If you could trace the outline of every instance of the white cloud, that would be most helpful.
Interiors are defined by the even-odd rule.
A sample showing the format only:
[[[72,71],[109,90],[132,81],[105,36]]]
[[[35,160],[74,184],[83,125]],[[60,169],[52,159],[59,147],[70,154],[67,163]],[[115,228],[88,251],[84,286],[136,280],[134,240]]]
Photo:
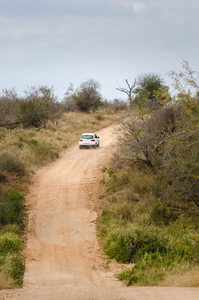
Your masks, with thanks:
[[[133,2],[132,4],[134,12],[137,13],[139,13],[145,10],[146,6],[144,3]]]

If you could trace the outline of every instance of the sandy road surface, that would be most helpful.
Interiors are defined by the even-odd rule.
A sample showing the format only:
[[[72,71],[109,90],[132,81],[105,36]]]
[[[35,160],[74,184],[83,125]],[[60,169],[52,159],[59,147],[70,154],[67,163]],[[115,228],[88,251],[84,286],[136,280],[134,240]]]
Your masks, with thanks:
[[[108,267],[105,257],[101,254],[96,236],[96,230],[95,225],[97,216],[96,207],[98,200],[99,183],[101,176],[101,169],[111,153],[113,142],[113,126],[99,131],[101,146],[97,149],[79,150],[77,144],[66,150],[58,160],[39,170],[30,189],[30,193],[27,199],[29,210],[29,218],[26,265],[23,289],[7,291],[0,291],[0,299],[97,299],[116,299],[149,300],[153,299],[162,300],[170,299],[179,300],[199,300],[199,289],[163,288],[126,288],[114,276],[114,272],[119,271],[121,267],[113,264]]]

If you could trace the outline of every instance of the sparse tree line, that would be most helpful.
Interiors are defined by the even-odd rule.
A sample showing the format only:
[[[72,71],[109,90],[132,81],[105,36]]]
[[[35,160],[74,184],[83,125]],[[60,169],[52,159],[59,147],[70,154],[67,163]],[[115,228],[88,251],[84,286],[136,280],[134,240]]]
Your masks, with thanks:
[[[24,97],[19,97],[14,89],[8,91],[8,90],[3,91],[3,93],[0,97],[0,125],[8,128],[12,128],[16,123],[22,123],[24,127],[31,127],[29,126],[38,127],[45,126],[49,120],[56,121],[59,117],[61,113],[61,105],[57,101],[56,97],[54,96],[53,89],[45,86],[42,86],[38,88],[32,87],[27,90]]]
[[[86,113],[97,110],[103,107],[112,109],[115,111],[128,108],[127,102],[117,99],[110,101],[104,99],[100,92],[101,87],[99,82],[91,79],[80,84],[80,86],[76,89],[70,84],[62,100],[60,102],[54,92],[53,86],[50,88],[46,86],[30,87],[24,92],[24,96],[19,96],[14,88],[10,90],[4,90],[0,95],[0,126],[6,126],[7,128],[11,128],[20,122],[25,127],[45,127],[49,121],[56,123],[64,112],[69,111],[81,111]],[[158,74],[146,74],[139,77],[135,80],[131,86],[126,79],[127,88],[117,88],[118,90],[127,94],[130,108],[134,110],[135,106],[142,107],[156,108],[157,105],[160,105],[160,101],[156,101],[157,99],[164,98],[167,96],[169,88],[163,85],[163,81]],[[156,90],[156,96],[154,93]]]
[[[70,84],[61,102],[57,98],[54,93],[53,87],[41,86],[37,88],[35,87],[31,87],[26,90],[24,97],[19,97],[15,89],[8,90],[4,90],[0,96],[0,126],[6,126],[8,129],[20,123],[25,127],[46,127],[49,121],[56,123],[64,112],[71,111],[79,111],[87,113],[90,111],[95,111],[102,107],[111,107],[116,111],[120,109],[126,108],[126,103],[116,99],[112,102],[104,100],[100,92],[101,87],[98,81],[91,79],[84,82],[75,90],[72,84]]]
[[[78,88],[74,89],[73,84],[70,84],[62,100],[60,102],[54,92],[53,86],[50,88],[46,86],[30,87],[24,92],[24,96],[20,97],[14,88],[10,90],[4,90],[0,95],[0,126],[6,126],[7,128],[11,128],[20,122],[25,127],[45,127],[49,121],[56,123],[62,114],[67,111],[81,111],[86,113],[97,110],[103,107],[112,109],[115,111],[127,108],[127,102],[117,99],[110,101],[105,100],[100,93],[101,88],[100,83],[92,79],[90,79],[80,84]],[[128,95],[129,106],[132,110],[135,106],[147,106],[151,107],[161,103],[156,101],[157,97],[165,97],[165,93],[168,91],[168,87],[164,86],[162,80],[159,75],[153,74],[146,74],[139,77],[130,85],[126,79],[127,88],[116,88]],[[158,93],[154,99],[154,89]]]

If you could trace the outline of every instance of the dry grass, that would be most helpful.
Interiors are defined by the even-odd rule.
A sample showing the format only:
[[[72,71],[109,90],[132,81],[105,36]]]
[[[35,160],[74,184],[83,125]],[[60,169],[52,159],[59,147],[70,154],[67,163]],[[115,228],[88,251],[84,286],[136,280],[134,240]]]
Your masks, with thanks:
[[[169,275],[158,285],[163,286],[182,287],[199,287],[199,266],[195,266],[192,270],[185,273],[186,274],[181,274]]]
[[[7,275],[3,273],[0,273],[0,289],[11,289],[15,287],[15,285],[14,280]]]

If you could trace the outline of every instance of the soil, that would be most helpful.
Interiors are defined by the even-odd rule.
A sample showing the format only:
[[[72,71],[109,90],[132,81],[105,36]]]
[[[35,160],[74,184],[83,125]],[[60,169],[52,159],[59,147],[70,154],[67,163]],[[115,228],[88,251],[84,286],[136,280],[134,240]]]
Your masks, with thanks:
[[[0,291],[0,299],[37,299],[42,300],[57,299],[115,299],[150,300],[154,299],[161,300],[188,300],[199,300],[199,288],[153,287],[125,287],[123,283],[118,280],[115,274],[120,272],[123,266],[113,262],[109,263],[101,251],[96,233],[97,209],[100,203],[98,196],[100,183],[102,176],[101,170],[109,160],[114,147],[115,138],[113,125],[98,132],[100,139],[100,147],[96,149],[79,149],[77,144],[70,147],[57,160],[38,171],[30,188],[30,192],[26,199],[28,208],[28,232],[25,267],[24,284],[22,289]]]

